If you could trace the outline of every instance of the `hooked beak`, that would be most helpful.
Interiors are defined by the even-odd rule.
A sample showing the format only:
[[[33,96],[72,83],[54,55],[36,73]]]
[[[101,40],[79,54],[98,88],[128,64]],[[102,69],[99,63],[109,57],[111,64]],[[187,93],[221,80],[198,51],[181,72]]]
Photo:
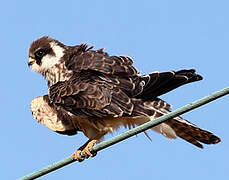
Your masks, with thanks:
[[[35,63],[36,60],[34,58],[30,57],[29,56],[28,66],[30,66]]]

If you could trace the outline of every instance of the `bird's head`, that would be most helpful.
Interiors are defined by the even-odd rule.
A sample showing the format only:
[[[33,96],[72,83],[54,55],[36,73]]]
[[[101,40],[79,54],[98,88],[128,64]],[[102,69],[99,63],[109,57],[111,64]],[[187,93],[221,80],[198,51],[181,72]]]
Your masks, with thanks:
[[[56,40],[48,37],[47,35],[36,40],[30,45],[29,52],[29,59],[28,64],[31,68],[34,71],[43,74],[47,71],[51,69],[54,65],[58,64],[63,56],[65,51],[67,47],[63,44]]]

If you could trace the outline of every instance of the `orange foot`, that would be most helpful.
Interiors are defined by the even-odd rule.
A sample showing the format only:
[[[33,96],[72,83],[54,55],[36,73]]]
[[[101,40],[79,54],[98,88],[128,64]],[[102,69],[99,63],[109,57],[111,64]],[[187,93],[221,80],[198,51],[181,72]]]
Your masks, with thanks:
[[[92,151],[94,144],[98,141],[96,140],[92,139],[94,140],[89,140],[75,152],[72,154],[72,158],[80,162],[81,162],[86,158],[93,157],[97,154],[96,152],[92,152]]]

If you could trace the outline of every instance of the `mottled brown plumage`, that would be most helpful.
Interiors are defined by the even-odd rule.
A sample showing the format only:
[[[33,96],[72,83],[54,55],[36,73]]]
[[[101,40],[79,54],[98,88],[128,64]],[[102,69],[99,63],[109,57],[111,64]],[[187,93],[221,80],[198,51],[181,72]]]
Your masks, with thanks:
[[[202,79],[201,75],[196,74],[194,69],[177,71],[161,72],[154,72],[148,75],[140,75],[134,66],[131,58],[124,56],[109,56],[103,49],[95,50],[85,44],[74,46],[67,46],[55,40],[48,37],[42,37],[32,43],[29,52],[29,64],[33,70],[40,73],[47,79],[49,87],[49,91],[48,95],[34,99],[31,104],[31,108],[34,118],[52,130],[62,134],[73,135],[78,131],[82,131],[90,140],[76,152],[73,157],[80,161],[81,159],[80,153],[81,151],[87,156],[92,156],[91,150],[94,143],[99,140],[106,134],[122,126],[130,128],[156,118],[171,111],[171,106],[157,97],[187,83],[198,81]],[[219,138],[210,132],[201,129],[180,117],[176,117],[165,122],[153,128],[153,129],[169,138],[175,138],[178,136],[200,148],[204,147],[199,143],[214,144],[220,142]]]

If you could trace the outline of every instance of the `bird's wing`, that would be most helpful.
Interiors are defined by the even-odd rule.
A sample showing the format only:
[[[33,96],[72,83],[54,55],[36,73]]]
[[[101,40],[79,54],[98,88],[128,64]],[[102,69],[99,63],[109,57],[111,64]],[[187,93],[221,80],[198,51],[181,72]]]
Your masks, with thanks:
[[[64,109],[73,114],[82,116],[91,117],[105,117],[109,116],[114,117],[122,116],[124,114],[131,114],[134,106],[129,97],[118,87],[103,76],[98,75],[97,73],[88,71],[78,74],[73,75],[68,81],[59,82],[50,87],[49,92],[49,97],[52,104],[63,107]]]
[[[43,95],[45,96],[36,97],[38,98],[33,99],[30,106],[33,117],[40,123],[43,124],[53,131],[54,131],[61,134],[69,135],[73,135],[77,133],[78,129],[78,128],[75,123],[73,125],[71,116],[70,116],[62,110],[60,109],[56,109],[50,104],[49,99],[47,95]]]
[[[92,47],[88,49],[86,44],[82,44],[74,48],[67,53],[66,52],[65,59],[67,59],[66,63],[65,61],[66,68],[75,72],[80,72],[84,70],[92,70],[100,72],[107,74],[120,74],[131,76],[135,76],[137,73],[137,71],[132,64],[133,64],[133,62],[131,58],[126,56],[109,56],[107,53],[103,52],[103,49],[96,50],[92,50],[91,51]]]
[[[201,75],[197,74],[196,74],[194,69],[187,69],[189,70],[183,69],[185,70],[175,71],[162,72],[160,73],[158,72],[154,72],[150,74],[141,76],[140,80],[144,81],[145,83],[144,87],[141,91],[137,91],[140,93],[135,97],[142,99],[146,101],[154,100],[157,97],[168,92],[181,86],[192,82],[198,81],[203,79]]]

